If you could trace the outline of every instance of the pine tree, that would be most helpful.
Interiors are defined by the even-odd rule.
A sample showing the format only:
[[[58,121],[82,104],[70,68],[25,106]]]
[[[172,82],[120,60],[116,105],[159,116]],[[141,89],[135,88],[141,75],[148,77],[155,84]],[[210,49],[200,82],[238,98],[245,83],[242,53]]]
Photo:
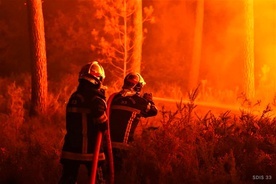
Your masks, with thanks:
[[[244,5],[245,25],[245,49],[244,74],[244,91],[247,97],[247,98],[251,99],[254,98],[255,94],[255,85],[254,66],[254,0],[244,0]]]
[[[199,76],[200,65],[201,57],[201,51],[203,27],[204,11],[204,0],[197,0],[196,11],[194,34],[193,51],[191,67],[189,75],[189,84],[188,88],[191,89],[196,88],[198,84]]]
[[[142,20],[143,22],[142,13],[142,0],[135,0],[135,4],[134,23],[134,35],[133,40],[134,38],[133,45],[134,43],[133,52],[133,60],[131,63],[132,66],[130,67],[132,71],[139,72],[140,74],[141,67],[142,53],[143,35],[143,27]]]
[[[48,88],[47,77],[47,69],[46,50],[45,41],[44,22],[42,8],[42,4],[41,0],[28,0],[27,5],[29,18],[30,34],[31,41],[32,61],[32,93],[31,98],[32,104],[31,111],[31,115],[39,115],[45,113],[46,109],[47,101],[47,92]]]
[[[142,17],[142,0],[106,0],[102,1],[94,0],[94,4],[96,9],[95,17],[103,22],[103,27],[99,29],[93,29],[92,34],[94,38],[91,45],[92,51],[97,52],[102,58],[102,62],[105,62],[111,65],[113,74],[112,75],[117,77],[122,78],[129,72],[132,70],[140,72],[141,58],[143,35],[142,26],[143,22],[147,20],[151,20],[151,16],[154,8],[145,8],[145,18]]]

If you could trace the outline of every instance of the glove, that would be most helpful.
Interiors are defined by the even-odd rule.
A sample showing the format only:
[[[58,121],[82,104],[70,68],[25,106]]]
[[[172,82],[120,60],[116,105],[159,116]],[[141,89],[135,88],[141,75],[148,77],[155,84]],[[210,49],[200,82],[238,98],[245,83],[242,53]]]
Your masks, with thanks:
[[[102,122],[104,123],[98,123],[97,126],[98,130],[102,132],[106,131],[108,129],[107,122]]]
[[[153,100],[152,93],[144,93],[143,98],[149,101],[149,102],[153,102]]]

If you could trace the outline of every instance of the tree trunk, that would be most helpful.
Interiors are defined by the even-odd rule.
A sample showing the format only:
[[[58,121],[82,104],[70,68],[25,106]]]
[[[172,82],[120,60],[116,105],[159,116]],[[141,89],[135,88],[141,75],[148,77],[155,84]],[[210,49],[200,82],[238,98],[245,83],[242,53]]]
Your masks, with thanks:
[[[189,81],[188,88],[191,89],[196,88],[198,84],[199,80],[199,74],[201,55],[202,35],[203,24],[204,14],[204,0],[197,0],[196,11],[196,18],[195,23],[194,38],[193,47],[192,62],[189,75]]]
[[[134,44],[133,53],[133,57],[131,65],[131,70],[136,72],[140,73],[141,67],[142,52],[143,34],[142,9],[142,0],[135,0],[135,4],[134,23]]]
[[[27,0],[27,4],[29,19],[31,45],[32,57],[32,90],[31,103],[32,101],[31,108],[31,115],[39,115],[45,113],[46,109],[47,101],[47,92],[48,88],[47,79],[47,67],[46,52],[45,39],[44,24],[42,8],[42,4],[41,0]]]
[[[125,12],[124,17],[124,67],[123,72],[124,70],[123,77],[123,79],[126,75],[127,71],[128,53],[128,41],[127,26],[127,4],[126,0],[124,0],[124,14]]]
[[[244,5],[245,25],[245,47],[244,76],[244,91],[247,97],[247,98],[251,99],[254,98],[255,94],[255,86],[254,67],[254,0],[244,0]]]
[[[274,45],[273,51],[272,51],[274,59],[275,57],[276,59],[276,46],[275,48],[276,42],[276,31],[275,31],[274,31],[273,34],[273,38],[274,38],[272,42],[272,45]],[[273,89],[271,90],[276,91],[276,74],[274,74],[272,78],[273,84]],[[276,13],[273,13],[273,22],[272,24],[274,29],[275,30],[275,28],[274,26],[276,25]],[[276,6],[276,0],[275,0],[272,2],[272,6],[275,12]],[[276,63],[274,62],[272,62],[272,70],[275,71],[276,69]]]

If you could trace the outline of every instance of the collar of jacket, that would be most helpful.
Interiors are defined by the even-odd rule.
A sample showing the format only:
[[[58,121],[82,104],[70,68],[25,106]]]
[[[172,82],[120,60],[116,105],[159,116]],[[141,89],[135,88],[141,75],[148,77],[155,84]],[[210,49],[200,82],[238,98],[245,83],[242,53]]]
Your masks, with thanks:
[[[131,96],[138,95],[139,97],[139,93],[135,92],[137,91],[126,89],[122,89],[119,93],[124,97],[129,96]]]

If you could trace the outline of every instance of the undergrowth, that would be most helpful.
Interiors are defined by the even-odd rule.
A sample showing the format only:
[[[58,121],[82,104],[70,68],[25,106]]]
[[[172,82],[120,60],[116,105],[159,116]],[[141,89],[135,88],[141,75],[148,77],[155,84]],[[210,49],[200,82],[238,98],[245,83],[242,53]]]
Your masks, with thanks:
[[[157,183],[162,184],[173,183],[177,184],[182,183],[231,183],[235,184],[242,183],[274,183],[276,170],[276,141],[275,137],[276,127],[276,119],[270,116],[271,108],[267,107],[259,117],[251,114],[247,111],[241,111],[239,115],[235,116],[230,116],[229,110],[216,117],[210,110],[207,114],[200,116],[193,113],[196,107],[195,100],[198,94],[198,88],[196,90],[188,94],[190,102],[186,103],[181,102],[176,104],[177,108],[175,111],[168,111],[163,107],[160,112],[162,116],[160,120],[160,125],[157,129],[145,128],[142,132],[141,136],[137,137],[135,143],[132,144],[130,154],[125,158],[124,170],[119,177],[121,183],[141,183],[146,184]]]
[[[131,145],[129,154],[125,159],[124,169],[120,175],[115,177],[123,184],[155,184],[210,183],[275,183],[276,175],[276,141],[275,137],[276,127],[276,119],[271,114],[275,105],[271,102],[258,117],[250,112],[254,105],[243,99],[247,104],[246,109],[235,115],[231,115],[228,110],[218,115],[213,114],[211,110],[204,114],[195,113],[197,106],[195,101],[200,91],[196,89],[188,94],[189,102],[180,101],[176,104],[175,111],[165,106],[159,108],[159,118],[143,119],[140,133],[136,135],[135,142]],[[65,104],[70,94],[76,89],[77,80],[71,80],[75,76],[69,76],[59,83],[49,82],[48,113],[43,117],[29,118],[30,96],[30,79],[28,75],[11,78],[0,78],[0,183],[41,184],[57,183],[61,173],[61,166],[58,161],[65,132]],[[263,179],[256,180],[256,176],[263,176]],[[271,176],[271,179],[265,178]]]

